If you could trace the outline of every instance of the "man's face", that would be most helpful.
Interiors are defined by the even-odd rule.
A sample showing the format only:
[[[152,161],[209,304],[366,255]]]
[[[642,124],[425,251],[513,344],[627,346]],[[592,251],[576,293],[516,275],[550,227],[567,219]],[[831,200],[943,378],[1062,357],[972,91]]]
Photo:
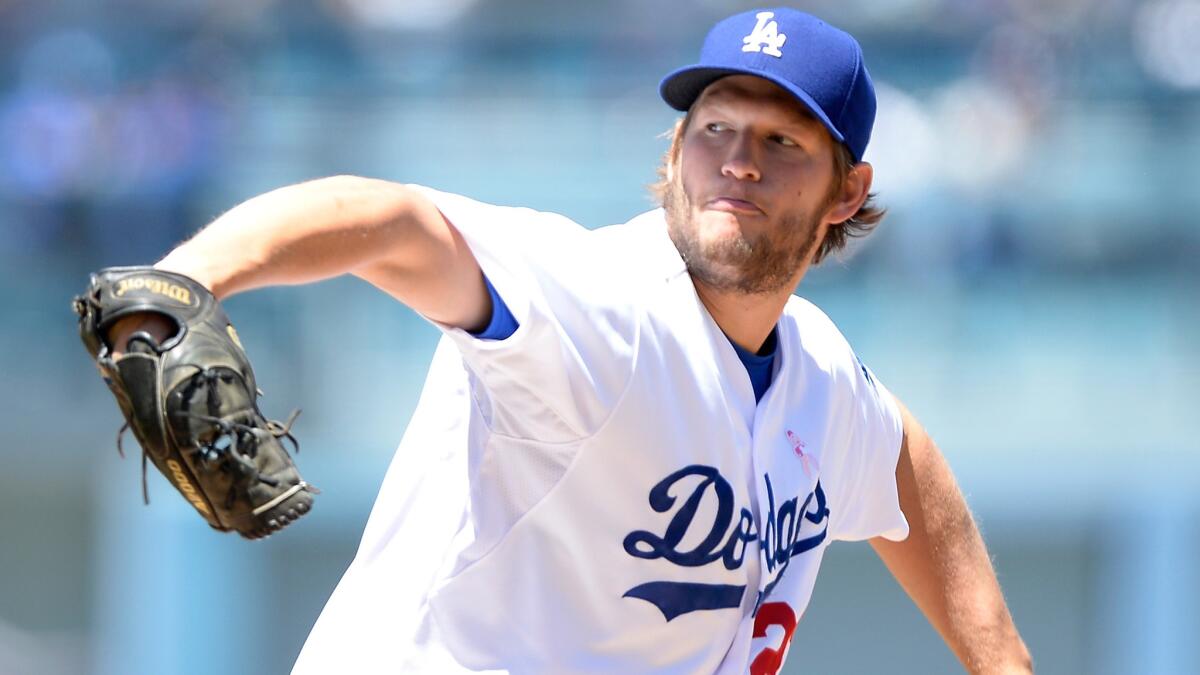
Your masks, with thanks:
[[[741,75],[724,77],[707,87],[694,105],[682,138],[680,156],[671,168],[664,203],[670,235],[694,279],[717,291],[761,294],[794,289],[826,231],[831,192],[834,183],[833,140],[824,127],[784,90],[761,78]]]

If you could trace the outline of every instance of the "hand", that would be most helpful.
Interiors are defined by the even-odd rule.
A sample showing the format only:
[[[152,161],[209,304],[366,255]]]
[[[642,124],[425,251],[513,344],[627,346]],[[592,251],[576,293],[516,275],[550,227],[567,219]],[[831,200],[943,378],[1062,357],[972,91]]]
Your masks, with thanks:
[[[105,336],[113,354],[114,358],[118,359],[123,356],[130,337],[137,332],[146,332],[156,343],[161,344],[175,333],[176,328],[172,322],[163,315],[150,312],[143,312],[130,315],[119,320],[110,327]]]

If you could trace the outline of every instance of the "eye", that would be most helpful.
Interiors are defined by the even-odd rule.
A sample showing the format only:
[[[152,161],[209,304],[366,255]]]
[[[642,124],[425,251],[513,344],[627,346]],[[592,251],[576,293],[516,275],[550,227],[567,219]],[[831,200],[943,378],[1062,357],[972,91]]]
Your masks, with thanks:
[[[770,141],[785,147],[799,147],[799,144],[790,138],[779,134],[774,134],[769,137]]]
[[[717,133],[728,130],[729,127],[724,123],[719,122],[711,122],[704,125],[707,132],[713,133]]]

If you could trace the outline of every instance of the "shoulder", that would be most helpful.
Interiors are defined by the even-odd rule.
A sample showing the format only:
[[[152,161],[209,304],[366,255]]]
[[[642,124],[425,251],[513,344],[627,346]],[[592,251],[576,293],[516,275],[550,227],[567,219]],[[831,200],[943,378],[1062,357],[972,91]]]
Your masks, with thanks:
[[[589,253],[588,259],[595,260],[607,254],[624,252],[631,261],[636,260],[640,253],[652,250],[651,245],[656,238],[665,238],[665,226],[660,209],[643,213],[622,224],[591,229],[562,214],[520,206],[509,206],[486,202],[462,195],[420,185],[409,185],[432,202],[449,222],[471,239],[475,237],[495,237],[534,252],[556,246],[575,245],[582,247]]]
[[[848,393],[855,396],[866,392],[877,394],[877,383],[874,376],[861,360],[848,340],[828,315],[813,303],[801,297],[793,296],[786,305],[780,324],[780,338],[787,341],[790,352],[800,355],[801,366],[811,377],[819,373],[825,376]]]
[[[781,320],[782,333],[811,358],[820,362],[838,362],[848,357],[853,358],[853,353],[847,340],[829,316],[809,300],[793,295],[786,304]]]
[[[460,230],[479,231],[501,231],[508,237],[524,234],[536,234],[546,236],[578,236],[589,231],[583,226],[564,215],[547,211],[540,211],[529,207],[502,205],[483,201],[462,195],[416,184],[407,186],[423,195],[433,203],[448,221]]]

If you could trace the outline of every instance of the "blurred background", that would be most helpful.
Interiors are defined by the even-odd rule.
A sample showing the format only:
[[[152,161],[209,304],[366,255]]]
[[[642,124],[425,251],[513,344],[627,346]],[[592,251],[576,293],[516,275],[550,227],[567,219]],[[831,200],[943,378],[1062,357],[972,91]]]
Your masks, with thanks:
[[[152,470],[149,508],[141,504],[138,452],[121,462],[114,449],[119,413],[78,342],[69,301],[99,266],[150,263],[224,210],[264,190],[320,176],[349,173],[420,183],[486,200],[562,212],[590,227],[623,221],[652,206],[647,192],[675,114],[656,97],[658,78],[693,59],[711,22],[752,4],[726,1],[618,0],[576,3],[541,0],[65,0],[0,2],[0,455],[0,674],[285,673],[353,552],[387,464],[411,413],[437,333],[406,309],[356,280],[260,291],[226,303],[256,366],[270,417],[302,405],[299,464],[323,492],[313,513],[278,537],[254,544],[213,533]],[[880,93],[879,120],[868,156],[890,215],[878,232],[808,277],[800,291],[832,315],[866,361],[928,426],[947,455],[981,522],[1013,612],[1042,673],[1200,673],[1200,368],[1197,258],[1200,240],[1200,0],[815,0],[798,4],[859,36]],[[832,546],[785,673],[953,673],[957,663],[865,545]]]

